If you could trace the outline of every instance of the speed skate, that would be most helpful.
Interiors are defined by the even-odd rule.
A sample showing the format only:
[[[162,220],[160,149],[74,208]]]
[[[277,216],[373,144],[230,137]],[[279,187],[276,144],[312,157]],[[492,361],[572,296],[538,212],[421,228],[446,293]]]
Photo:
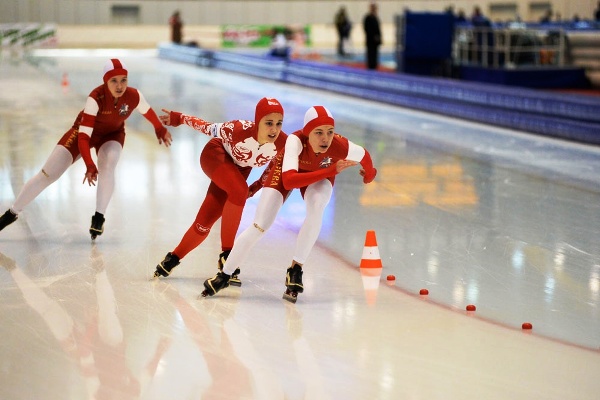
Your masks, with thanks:
[[[300,292],[289,290],[291,289],[286,289],[286,290],[284,293],[282,298],[292,303],[296,303],[298,294]]]
[[[303,292],[302,273],[303,275],[302,267],[298,263],[294,263],[291,267],[287,269],[286,278],[285,284],[287,288],[283,295],[283,299],[291,302],[296,303],[298,294]]]

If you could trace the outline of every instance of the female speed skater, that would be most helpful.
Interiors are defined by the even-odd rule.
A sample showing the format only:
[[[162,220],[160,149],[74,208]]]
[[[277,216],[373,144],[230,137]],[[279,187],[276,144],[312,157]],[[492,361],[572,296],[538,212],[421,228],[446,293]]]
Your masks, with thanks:
[[[17,220],[19,213],[44,190],[53,183],[72,165],[81,157],[85,161],[86,171],[83,182],[91,186],[95,186],[98,181],[96,196],[96,212],[92,217],[89,232],[93,240],[103,233],[105,219],[104,215],[112,196],[115,185],[115,169],[120,157],[125,141],[125,120],[131,116],[134,110],[139,111],[153,126],[159,143],[169,147],[172,141],[172,136],[145,99],[140,91],[128,85],[128,71],[123,63],[118,59],[109,59],[104,66],[103,84],[93,89],[87,98],[84,109],[79,113],[72,126],[61,138],[40,171],[26,182],[13,204],[0,218],[0,231]],[[98,166],[94,163],[91,155],[92,147],[96,150]]]
[[[166,125],[175,126],[185,124],[205,134],[213,137],[205,146],[200,156],[200,164],[202,169],[211,180],[204,200],[195,219],[175,249],[167,253],[164,259],[156,267],[153,278],[167,277],[185,256],[205,240],[215,222],[221,217],[221,241],[222,251],[218,259],[218,268],[221,269],[231,250],[239,226],[246,200],[262,187],[263,176],[249,187],[246,182],[252,168],[265,166],[283,149],[287,136],[282,130],[284,110],[278,100],[264,97],[256,104],[254,121],[237,120],[221,123],[211,123],[199,118],[163,109],[166,114],[159,117]],[[238,278],[239,271],[233,271],[232,285],[242,285]],[[266,179],[266,170],[263,174]]]
[[[329,110],[322,106],[312,106],[305,114],[303,128],[289,135],[284,151],[272,161],[269,174],[266,178],[257,208],[253,223],[240,234],[223,268],[213,278],[207,279],[204,283],[203,297],[212,296],[231,284],[231,275],[245,259],[252,248],[271,226],[280,208],[291,191],[296,188],[300,190],[306,205],[306,216],[298,235],[294,254],[291,264],[286,273],[284,299],[295,303],[298,293],[303,293],[302,268],[320,233],[324,210],[331,197],[336,174],[347,168],[361,164],[360,174],[365,184],[372,182],[377,174],[368,151],[344,137],[334,132],[334,119]]]

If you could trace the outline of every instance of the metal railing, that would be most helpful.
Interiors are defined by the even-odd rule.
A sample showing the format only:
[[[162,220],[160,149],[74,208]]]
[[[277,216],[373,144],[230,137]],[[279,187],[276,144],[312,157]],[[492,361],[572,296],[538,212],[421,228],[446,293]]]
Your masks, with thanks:
[[[565,31],[561,29],[551,30],[467,27],[456,27],[453,45],[453,61],[455,65],[472,65],[494,68],[546,67],[551,66],[562,67],[569,64],[568,55],[568,43]]]

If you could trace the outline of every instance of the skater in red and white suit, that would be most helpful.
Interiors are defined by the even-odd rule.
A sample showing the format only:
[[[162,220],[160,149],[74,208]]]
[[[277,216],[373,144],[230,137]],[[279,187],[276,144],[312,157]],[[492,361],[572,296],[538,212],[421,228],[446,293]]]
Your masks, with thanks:
[[[303,292],[302,275],[302,267],[317,239],[320,232],[324,210],[331,197],[336,175],[345,169],[361,163],[360,173],[365,184],[372,182],[377,174],[368,151],[334,132],[334,118],[324,106],[313,106],[306,112],[303,129],[293,133],[288,137],[283,154],[278,155],[269,167],[270,171],[265,181],[253,223],[239,235],[223,269],[213,278],[206,280],[203,295],[213,295],[221,289],[229,285],[230,275],[245,259],[251,249],[272,225],[278,212],[291,190],[299,188],[306,204],[306,217],[298,235],[293,260],[287,271],[286,284],[288,289],[284,298],[295,302],[297,294]]]
[[[253,167],[265,166],[283,149],[287,136],[282,130],[284,109],[275,98],[263,98],[256,105],[254,121],[237,120],[221,123],[211,123],[199,118],[163,109],[166,114],[159,117],[166,125],[175,126],[185,124],[205,134],[214,137],[205,146],[200,157],[201,168],[211,180],[206,196],[193,223],[184,235],[179,245],[165,256],[164,260],[157,265],[154,277],[168,276],[186,255],[205,240],[215,222],[222,217],[221,226],[221,238],[222,252],[219,257],[218,264],[221,269],[233,245],[247,198],[252,196],[262,185],[262,178],[248,187],[246,181]],[[235,284],[236,274],[233,278]]]
[[[78,115],[72,127],[61,138],[41,170],[26,183],[13,204],[0,219],[0,230],[16,220],[20,212],[44,190],[55,181],[76,161],[81,157],[84,161],[87,169],[83,181],[95,186],[97,180],[96,212],[92,219],[90,230],[93,239],[103,233],[104,215],[113,193],[115,184],[115,169],[121,154],[125,137],[125,120],[130,117],[134,110],[138,111],[153,125],[159,144],[170,146],[172,139],[171,135],[161,122],[140,91],[128,86],[128,71],[119,59],[111,59],[104,66],[103,84],[95,88],[88,96],[84,108]],[[91,155],[92,147],[96,150],[98,166],[94,163]]]

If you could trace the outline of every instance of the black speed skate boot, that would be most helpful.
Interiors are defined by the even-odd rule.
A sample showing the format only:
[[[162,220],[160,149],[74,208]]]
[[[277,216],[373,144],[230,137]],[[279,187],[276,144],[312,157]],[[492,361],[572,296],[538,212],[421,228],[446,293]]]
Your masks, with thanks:
[[[212,296],[221,290],[228,287],[231,276],[225,273],[220,271],[212,278],[208,279],[204,282],[204,286],[205,290],[201,294],[202,297]]]
[[[1,217],[0,215],[0,231],[17,220],[18,219],[18,215],[13,213],[9,208]]]
[[[103,233],[103,227],[105,220],[103,214],[96,212],[92,217],[91,221],[91,225],[89,231],[92,240],[97,239],[95,238]]]
[[[294,263],[291,267],[287,269],[286,280],[285,284],[287,288],[282,298],[293,303],[296,303],[298,293],[303,293],[302,273],[303,275],[302,267],[298,263]]]
[[[170,252],[168,252],[164,259],[158,264],[154,273],[153,278],[158,278],[162,276],[165,277],[169,276],[171,272],[174,268],[180,264],[180,260],[178,256]]]
[[[229,283],[232,286],[240,287],[242,284],[240,278],[239,280],[240,269],[236,268],[234,272],[232,274]],[[220,255],[218,261],[218,269],[219,271],[223,271],[224,265],[231,251],[232,250],[224,250]]]

